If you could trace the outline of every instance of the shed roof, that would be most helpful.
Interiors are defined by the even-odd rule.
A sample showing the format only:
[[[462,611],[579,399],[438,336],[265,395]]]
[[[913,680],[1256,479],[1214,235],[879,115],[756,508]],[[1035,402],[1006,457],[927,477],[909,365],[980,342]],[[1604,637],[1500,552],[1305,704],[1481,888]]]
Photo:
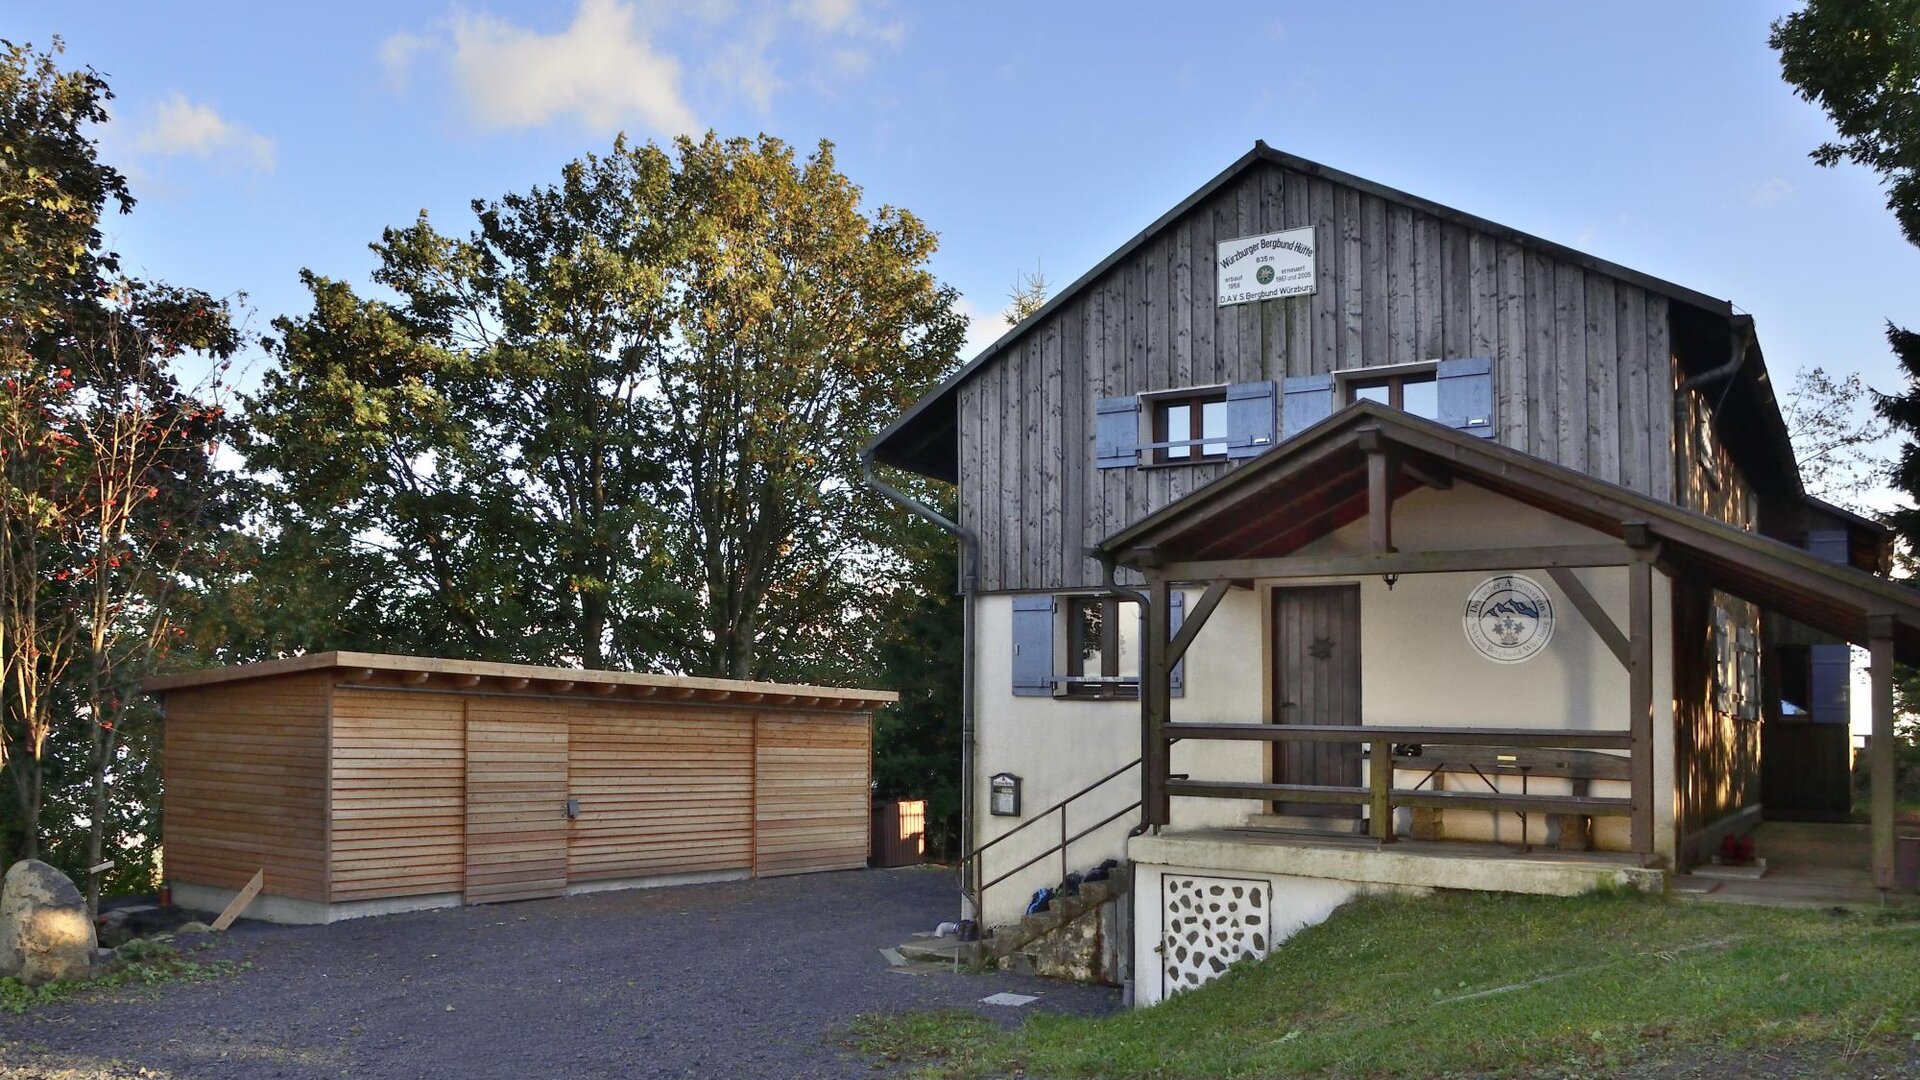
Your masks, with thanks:
[[[1271,147],[1261,140],[1254,147],[974,356],[952,376],[893,421],[870,442],[865,452],[882,463],[951,482],[957,481],[957,449],[952,435],[957,416],[957,388],[1055,311],[1071,303],[1087,287],[1202,202],[1251,168],[1266,162],[1382,198],[1391,204],[1404,206],[1632,284],[1715,317],[1730,318],[1734,313],[1730,302],[1442,204]]]
[[[330,671],[342,673],[342,681],[367,682],[383,677],[399,683],[453,692],[483,687],[494,691],[548,693],[578,690],[603,696],[619,693],[646,698],[740,705],[779,705],[800,708],[863,711],[900,700],[897,692],[891,691],[557,667],[342,651],[330,651],[274,660],[156,676],[145,681],[142,689],[153,694],[304,673]]]
[[[1844,564],[1825,561],[1804,550],[1378,403],[1361,401],[1342,409],[1243,465],[1101,541],[1099,552],[1134,565],[1149,555],[1159,565],[1281,557],[1366,515],[1368,502],[1367,444],[1381,445],[1402,467],[1396,497],[1426,482],[1473,484],[1612,536],[1624,537],[1630,527],[1644,526],[1659,543],[1662,561],[1674,571],[1850,641],[1866,643],[1872,618],[1891,617],[1900,661],[1920,661],[1920,590]]]

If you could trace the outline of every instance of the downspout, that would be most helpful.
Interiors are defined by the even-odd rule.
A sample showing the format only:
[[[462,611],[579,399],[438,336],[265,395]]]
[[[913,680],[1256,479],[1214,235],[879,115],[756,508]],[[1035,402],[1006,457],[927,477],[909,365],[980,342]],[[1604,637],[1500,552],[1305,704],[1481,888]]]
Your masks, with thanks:
[[[1748,315],[1730,317],[1730,336],[1729,357],[1725,362],[1707,371],[1688,377],[1678,385],[1674,398],[1674,429],[1676,433],[1687,432],[1686,438],[1693,438],[1687,422],[1687,393],[1719,381],[1726,381],[1710,412],[1710,416],[1716,417],[1733,385],[1733,378],[1743,367],[1751,351],[1755,336],[1753,320]],[[1682,490],[1680,483],[1685,465],[1685,455],[1676,455],[1674,466],[1676,491]]]
[[[978,919],[978,904],[969,883],[968,868],[971,861],[974,835],[974,765],[975,719],[973,674],[975,645],[975,595],[978,572],[978,539],[967,529],[880,479],[874,471],[871,449],[860,453],[863,480],[870,488],[900,508],[931,523],[958,539],[960,546],[959,590],[963,606],[963,627],[961,709],[962,796],[961,817],[961,919]]]

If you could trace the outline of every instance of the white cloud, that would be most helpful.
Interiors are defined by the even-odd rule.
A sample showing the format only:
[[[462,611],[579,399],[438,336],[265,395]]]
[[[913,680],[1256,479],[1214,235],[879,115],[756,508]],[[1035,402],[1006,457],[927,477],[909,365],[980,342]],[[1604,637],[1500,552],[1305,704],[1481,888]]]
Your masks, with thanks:
[[[415,56],[435,49],[439,43],[431,36],[402,31],[391,35],[383,41],[380,52],[382,64],[396,85],[404,85]]]
[[[275,166],[275,145],[272,139],[222,117],[211,105],[193,102],[177,92],[158,106],[140,129],[135,141],[136,151],[157,156],[188,156],[231,167],[248,168],[263,172],[272,171]]]
[[[1780,202],[1790,198],[1795,192],[1794,186],[1783,177],[1773,177],[1754,187],[1750,194],[1751,205],[1762,206]]]
[[[457,14],[452,22],[453,65],[471,115],[484,128],[536,127],[566,114],[593,130],[610,130],[636,120],[657,131],[674,135],[697,130],[695,115],[681,94],[681,62],[653,47],[632,6],[612,0],[582,0],[572,23],[558,34],[543,34],[515,26],[486,14]]]
[[[846,25],[857,13],[860,0],[796,0],[792,7],[797,15],[823,32],[833,32]]]
[[[635,124],[657,134],[691,133],[699,129],[695,97],[710,109],[743,100],[764,114],[798,82],[824,94],[868,71],[874,49],[896,48],[905,36],[904,24],[876,17],[887,0],[760,0],[744,4],[677,5],[660,0],[580,0],[570,25],[556,32],[544,32],[456,6],[427,32],[402,31],[390,35],[379,45],[380,60],[396,89],[427,62],[448,74],[476,125],[489,129],[528,129],[566,118],[599,132]],[[790,79],[778,57],[797,70]]]
[[[967,335],[960,354],[962,360],[969,360],[1010,330],[1004,310],[984,311],[964,295],[955,300],[955,309],[968,320]]]

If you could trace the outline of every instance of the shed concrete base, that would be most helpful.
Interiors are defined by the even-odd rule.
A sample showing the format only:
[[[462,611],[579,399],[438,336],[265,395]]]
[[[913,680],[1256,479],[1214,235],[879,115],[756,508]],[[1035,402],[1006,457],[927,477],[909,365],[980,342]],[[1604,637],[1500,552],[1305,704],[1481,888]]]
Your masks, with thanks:
[[[330,904],[263,893],[255,898],[242,914],[243,918],[288,925],[318,925],[358,918],[461,906],[462,896],[456,892],[351,901]],[[175,882],[171,887],[174,904],[193,909],[219,913],[237,895],[238,890]]]
[[[319,925],[359,918],[462,906],[464,899],[461,893],[445,892],[422,895],[327,903],[262,893],[243,911],[244,918],[285,925]],[[581,895],[608,891],[736,881],[751,878],[749,870],[735,870],[625,878],[575,883],[569,886],[565,895]],[[174,902],[183,907],[212,912],[221,912],[239,891],[188,883],[173,883],[172,888]]]

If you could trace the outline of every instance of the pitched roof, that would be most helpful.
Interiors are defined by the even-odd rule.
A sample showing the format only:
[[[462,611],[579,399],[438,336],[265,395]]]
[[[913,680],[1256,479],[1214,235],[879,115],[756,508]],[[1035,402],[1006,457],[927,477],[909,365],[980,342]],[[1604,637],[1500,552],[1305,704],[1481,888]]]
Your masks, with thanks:
[[[1368,499],[1366,442],[1384,443],[1402,467],[1396,497],[1424,483],[1460,481],[1487,489],[1614,537],[1625,537],[1630,523],[1644,523],[1661,545],[1661,560],[1676,572],[1852,642],[1866,641],[1870,616],[1890,616],[1895,620],[1897,648],[1903,663],[1920,659],[1920,591],[1841,563],[1826,562],[1801,549],[1515,450],[1373,402],[1350,405],[1196,491],[1104,539],[1097,550],[1124,562],[1149,547],[1159,564],[1282,556],[1365,516]]]
[[[1556,259],[1620,279],[1713,315],[1730,316],[1734,312],[1729,302],[1468,213],[1270,147],[1258,140],[1252,149],[1120,247],[975,356],[947,380],[906,411],[871,440],[864,452],[879,462],[948,481],[957,481],[957,450],[952,432],[957,421],[957,388],[1025,334],[1078,297],[1081,292],[1213,194],[1263,162],[1336,183],[1548,255]]]

